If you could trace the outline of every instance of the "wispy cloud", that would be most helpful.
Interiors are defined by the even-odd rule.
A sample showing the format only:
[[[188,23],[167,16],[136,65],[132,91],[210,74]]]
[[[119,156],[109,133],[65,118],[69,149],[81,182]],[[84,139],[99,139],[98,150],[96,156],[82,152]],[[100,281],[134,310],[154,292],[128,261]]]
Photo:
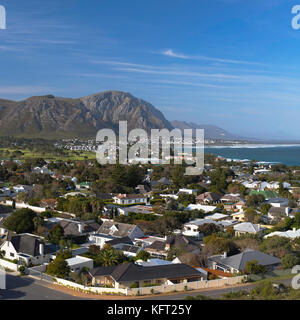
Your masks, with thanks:
[[[223,63],[238,64],[257,65],[263,65],[262,63],[245,61],[229,59],[217,58],[213,57],[209,57],[201,55],[188,55],[180,53],[175,52],[171,49],[167,49],[169,50],[162,51],[161,54],[169,57],[181,59],[192,60],[198,60],[216,62]]]

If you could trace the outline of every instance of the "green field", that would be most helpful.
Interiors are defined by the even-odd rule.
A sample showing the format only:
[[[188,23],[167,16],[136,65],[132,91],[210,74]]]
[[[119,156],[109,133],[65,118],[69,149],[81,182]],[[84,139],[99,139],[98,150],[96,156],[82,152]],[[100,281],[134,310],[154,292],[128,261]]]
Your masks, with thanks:
[[[65,161],[72,160],[72,161],[79,160],[96,160],[96,153],[92,152],[82,151],[72,151],[68,150],[48,152],[46,151],[34,151],[29,149],[25,149],[19,148],[18,149],[12,148],[0,148],[0,160],[8,160],[12,158],[14,159],[23,160],[37,158],[42,158],[46,160],[61,160]],[[18,154],[18,151],[22,152],[24,154]]]

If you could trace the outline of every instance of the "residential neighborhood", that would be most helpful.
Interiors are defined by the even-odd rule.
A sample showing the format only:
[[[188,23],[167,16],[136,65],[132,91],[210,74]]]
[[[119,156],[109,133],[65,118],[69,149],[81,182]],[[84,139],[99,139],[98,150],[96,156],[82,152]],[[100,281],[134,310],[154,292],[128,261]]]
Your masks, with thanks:
[[[300,262],[300,208],[299,203],[300,185],[293,169],[276,165],[263,165],[252,162],[230,162],[209,155],[206,160],[209,164],[201,176],[184,176],[184,167],[179,165],[166,166],[145,164],[107,166],[101,166],[94,161],[52,161],[45,159],[35,159],[23,161],[2,161],[0,169],[1,189],[0,220],[0,265],[30,277],[43,277],[51,282],[55,280],[60,285],[103,294],[109,290],[113,294],[135,295],[140,294],[163,293],[180,290],[219,286],[231,284],[240,285],[256,274],[284,273]]]

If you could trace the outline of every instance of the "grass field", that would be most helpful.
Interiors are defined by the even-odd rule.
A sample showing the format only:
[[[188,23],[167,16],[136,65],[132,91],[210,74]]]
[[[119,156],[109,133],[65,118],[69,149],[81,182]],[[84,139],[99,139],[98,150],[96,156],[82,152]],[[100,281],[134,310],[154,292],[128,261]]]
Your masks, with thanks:
[[[63,150],[62,153],[54,151],[55,152],[34,151],[29,149],[25,149],[17,148],[19,149],[11,148],[0,148],[0,160],[8,160],[12,157],[14,159],[23,160],[37,158],[42,158],[46,160],[61,160],[65,161],[70,160],[96,160],[96,153],[92,152],[82,151],[77,151]],[[24,154],[17,154],[18,151],[20,151]]]

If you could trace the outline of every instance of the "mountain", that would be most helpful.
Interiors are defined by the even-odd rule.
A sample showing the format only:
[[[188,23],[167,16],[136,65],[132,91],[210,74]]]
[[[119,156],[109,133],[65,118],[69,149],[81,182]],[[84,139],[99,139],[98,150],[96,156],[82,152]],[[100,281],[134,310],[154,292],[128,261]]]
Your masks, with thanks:
[[[199,124],[199,125],[192,122],[179,121],[175,120],[170,122],[174,128],[182,129],[180,130],[189,129],[194,129],[192,130],[199,129],[204,129],[205,139],[226,140],[246,140],[246,138],[238,136],[228,132],[225,130],[219,127],[212,125],[203,124]]]
[[[18,102],[0,99],[0,136],[14,136],[18,137],[55,139],[56,138],[82,138],[95,137],[98,130],[105,128],[113,129],[118,132],[118,123],[122,120],[128,120],[128,130],[136,128],[144,129],[149,132],[151,128],[155,128],[160,129],[165,128],[172,129],[172,125],[166,120],[162,113],[149,103],[140,99],[134,97],[128,93],[117,91],[106,91],[100,93],[76,99],[55,97],[51,95],[32,97],[26,100]]]

